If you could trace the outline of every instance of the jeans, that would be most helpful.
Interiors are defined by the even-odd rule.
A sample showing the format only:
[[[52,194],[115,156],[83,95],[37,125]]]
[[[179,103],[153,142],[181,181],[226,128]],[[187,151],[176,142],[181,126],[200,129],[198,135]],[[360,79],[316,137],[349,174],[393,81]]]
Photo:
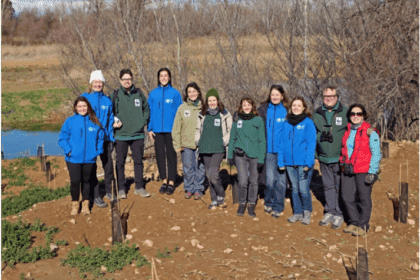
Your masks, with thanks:
[[[92,171],[95,163],[80,164],[70,163],[72,162],[66,162],[69,173],[70,179],[70,190],[72,201],[79,201],[80,195],[80,190],[82,193],[82,200],[88,200],[90,195],[90,185],[91,181],[90,180]]]
[[[309,187],[312,176],[313,171],[313,167],[307,172],[303,171],[304,166],[299,166],[295,168],[292,166],[287,166],[286,169],[292,185],[292,196],[293,214],[303,214],[303,211],[307,211],[312,212],[312,199],[310,189]]]
[[[205,178],[205,171],[204,164],[197,160],[197,150],[193,150],[188,148],[184,148],[182,152],[181,151],[183,165],[184,187],[185,191],[193,193],[198,192],[202,193],[205,190],[203,185]]]
[[[213,201],[219,201],[225,198],[225,191],[222,185],[221,179],[219,174],[220,166],[224,156],[224,153],[216,153],[214,154],[200,154],[201,157],[204,163],[205,168],[205,172],[209,182],[210,182],[210,188],[209,186],[211,199]]]
[[[116,140],[116,151],[117,155],[116,160],[117,178],[118,182],[118,189],[126,191],[125,180],[125,164],[128,150],[128,146],[130,146],[132,152],[132,156],[134,163],[135,187],[137,189],[144,188],[143,173],[143,161],[144,143],[144,139],[137,140],[132,140],[124,141]]]
[[[326,203],[325,206],[325,212],[333,215],[342,217],[343,215],[342,211],[339,204],[340,192],[340,170],[339,163],[331,163],[329,164],[320,162],[320,168],[322,175],[322,180],[324,188],[324,194]]]
[[[279,213],[283,212],[284,208],[284,202],[286,190],[286,182],[287,178],[286,171],[279,171],[277,165],[278,155],[273,153],[267,153],[266,158],[266,178],[265,201],[265,205],[271,207],[274,211]]]
[[[249,204],[255,205],[256,203],[258,192],[258,169],[257,171],[258,158],[250,158],[246,155],[240,157],[235,155],[235,164],[237,168],[238,180],[238,189],[239,203],[244,204],[248,203]]]

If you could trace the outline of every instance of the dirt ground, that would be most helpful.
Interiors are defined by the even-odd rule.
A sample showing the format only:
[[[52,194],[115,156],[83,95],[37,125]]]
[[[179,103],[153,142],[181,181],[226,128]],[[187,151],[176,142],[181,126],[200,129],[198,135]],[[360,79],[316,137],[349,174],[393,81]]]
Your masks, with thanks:
[[[128,229],[126,239],[139,245],[141,254],[150,260],[155,258],[159,279],[349,279],[357,279],[353,272],[356,264],[355,257],[357,238],[342,232],[343,226],[337,230],[317,225],[323,215],[321,184],[317,165],[312,182],[313,216],[311,225],[289,224],[286,219],[293,213],[288,198],[283,215],[277,220],[263,213],[263,201],[259,200],[256,208],[257,218],[236,217],[237,204],[233,205],[230,185],[226,186],[228,208],[211,211],[207,207],[210,202],[209,191],[204,195],[202,200],[184,199],[183,183],[179,185],[172,196],[158,194],[160,183],[156,181],[147,182],[146,188],[152,195],[147,199],[133,194],[134,184],[131,184],[127,199],[120,201],[121,209],[130,215],[127,222]],[[418,271],[412,269],[411,264],[419,264],[419,146],[411,143],[390,143],[390,158],[382,160],[380,180],[373,187],[373,209],[371,221],[372,226],[367,238],[358,238],[359,246],[368,249],[370,279],[418,279]],[[15,269],[8,267],[2,268],[2,279],[18,279],[21,273],[30,274],[33,279],[58,279],[78,279],[78,269],[60,266],[60,260],[79,243],[92,246],[109,248],[111,235],[111,213],[109,207],[101,209],[94,206],[90,216],[77,215],[73,224],[70,214],[70,196],[62,199],[38,204],[21,213],[22,218],[32,223],[37,217],[48,226],[57,226],[62,230],[53,238],[67,240],[69,245],[60,247],[56,258],[25,264],[17,264]],[[400,164],[402,181],[407,181],[406,162],[409,166],[408,174],[409,192],[409,217],[408,224],[397,223],[393,218],[393,206],[386,192],[398,195]],[[105,273],[104,278],[123,279],[151,279],[151,269],[147,266],[139,268],[130,265],[115,273]],[[63,158],[59,158],[60,171],[55,179],[56,187],[65,185],[69,178]],[[46,183],[43,171],[32,171],[27,174],[33,181]],[[181,249],[170,258],[158,259],[156,253],[164,251],[166,247],[172,252],[177,247]],[[33,246],[44,244],[43,236],[35,235]],[[225,168],[220,171],[225,183],[229,182],[229,171]],[[132,176],[133,163],[128,163],[127,176]],[[20,191],[23,187],[13,187],[5,190]],[[2,217],[15,222],[18,216]],[[147,239],[154,243],[151,247],[144,243]],[[198,240],[198,245],[192,245],[194,239]],[[2,165],[9,163],[4,159]],[[54,188],[54,181],[49,186]],[[103,170],[98,169],[99,176]]]

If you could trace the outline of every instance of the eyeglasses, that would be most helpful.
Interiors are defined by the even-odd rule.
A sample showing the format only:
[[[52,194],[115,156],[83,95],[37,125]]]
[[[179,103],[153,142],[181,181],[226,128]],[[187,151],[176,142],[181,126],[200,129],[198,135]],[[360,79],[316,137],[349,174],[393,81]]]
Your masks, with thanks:
[[[359,117],[363,116],[363,112],[352,112],[351,111],[350,116],[359,116]]]
[[[325,99],[330,98],[334,98],[338,96],[336,95],[324,95],[323,98]]]
[[[121,79],[121,81],[132,81],[132,78],[128,78],[130,79]]]

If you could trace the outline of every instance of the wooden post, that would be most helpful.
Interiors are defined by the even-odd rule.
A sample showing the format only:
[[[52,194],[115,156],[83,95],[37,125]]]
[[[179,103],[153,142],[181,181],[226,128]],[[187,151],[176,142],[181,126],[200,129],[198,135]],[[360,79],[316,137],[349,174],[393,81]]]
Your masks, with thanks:
[[[50,182],[51,176],[51,164],[50,162],[46,162],[46,166],[45,170],[46,172],[46,176],[47,182]]]
[[[389,158],[389,143],[387,142],[382,142],[382,158]]]
[[[399,218],[400,222],[405,224],[407,223],[408,211],[409,206],[408,197],[408,183],[406,182],[401,182],[401,190],[399,200]]]
[[[113,202],[111,202],[111,206],[112,226],[112,243],[114,246],[115,242],[123,243],[123,234],[124,236],[122,225],[120,213],[118,209],[118,204]]]
[[[368,259],[368,253],[366,249],[364,248],[358,248],[358,259],[356,268],[357,274],[357,280],[368,280],[369,278]]]

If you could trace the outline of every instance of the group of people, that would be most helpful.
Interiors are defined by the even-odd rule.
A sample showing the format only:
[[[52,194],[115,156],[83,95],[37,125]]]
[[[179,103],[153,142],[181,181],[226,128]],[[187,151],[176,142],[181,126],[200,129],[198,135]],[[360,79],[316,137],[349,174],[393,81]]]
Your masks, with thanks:
[[[347,108],[339,100],[337,89],[329,85],[323,92],[323,103],[312,115],[304,98],[295,96],[290,101],[282,85],[272,85],[266,101],[257,109],[255,100],[247,97],[241,99],[237,109],[232,115],[224,106],[216,89],[212,88],[204,95],[195,81],[186,85],[184,97],[172,86],[171,73],[168,68],[161,68],[157,74],[158,86],[146,97],[133,83],[133,73],[128,69],[123,69],[119,75],[121,86],[107,97],[103,92],[105,79],[100,70],[92,71],[88,91],[75,100],[73,108],[75,114],[66,120],[60,133],[59,144],[64,150],[71,180],[72,216],[79,213],[79,196],[82,191],[82,213],[90,214],[89,203],[91,199],[97,207],[108,207],[100,194],[99,185],[96,175],[96,157],[100,156],[104,169],[106,198],[112,201],[117,197],[123,199],[127,197],[124,170],[129,145],[134,163],[135,185],[134,193],[144,197],[151,196],[145,189],[143,178],[144,129],[147,124],[147,133],[154,144],[159,174],[162,184],[158,193],[170,195],[174,194],[177,169],[177,152],[181,152],[182,157],[185,198],[198,200],[205,192],[204,182],[207,177],[211,201],[209,209],[226,208],[225,193],[219,173],[221,164],[224,158],[237,169],[239,206],[236,214],[241,217],[247,212],[250,217],[255,217],[259,182],[265,182],[264,211],[277,220],[283,211],[287,186],[290,181],[293,213],[288,222],[308,225],[311,221],[312,201],[310,186],[315,161],[319,162],[324,187],[325,205],[324,217],[318,224],[336,229],[341,227],[346,212],[348,225],[343,231],[355,235],[363,235],[368,230],[372,206],[371,197],[372,187],[377,178],[381,156],[378,131],[366,122],[367,114],[363,104],[354,104]],[[111,153],[116,148],[116,168],[118,193],[114,192],[112,186],[114,175]],[[91,185],[94,191],[92,200],[90,193]]]

